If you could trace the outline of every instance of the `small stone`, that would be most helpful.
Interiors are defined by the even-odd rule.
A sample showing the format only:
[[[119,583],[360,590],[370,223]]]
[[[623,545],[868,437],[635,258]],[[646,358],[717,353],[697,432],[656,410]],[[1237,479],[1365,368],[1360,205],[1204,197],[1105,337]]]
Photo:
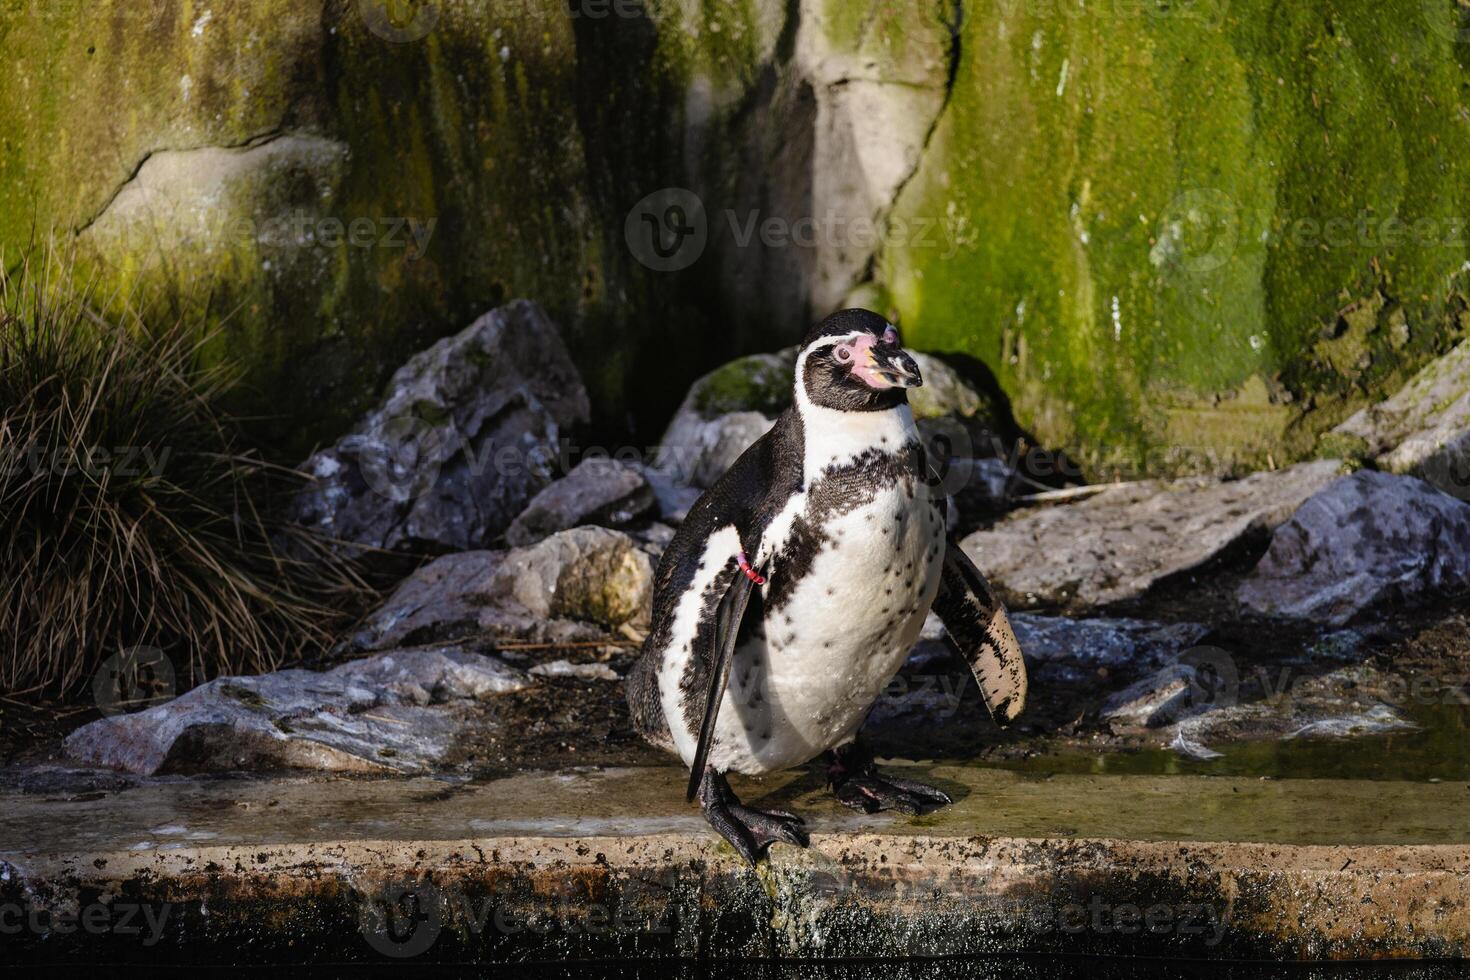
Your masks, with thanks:
[[[1416,605],[1432,597],[1470,588],[1470,506],[1414,477],[1362,471],[1335,481],[1303,504],[1274,534],[1268,551],[1237,593],[1244,607],[1260,615],[1342,625],[1374,607]]]
[[[493,310],[460,332],[415,355],[392,376],[385,398],[346,437],[308,459],[300,469],[314,479],[293,501],[294,520],[336,541],[387,549],[439,548],[460,550],[484,547],[506,529],[534,495],[550,482],[560,433],[589,419],[589,399],[556,326],[534,302],[516,301]]]
[[[649,515],[657,505],[654,491],[639,468],[610,459],[593,458],[582,461],[564,477],[552,483],[537,494],[506,531],[506,542],[517,547],[533,544],[556,532],[583,525],[595,525],[615,528],[624,527]]]
[[[1011,594],[1014,605],[1060,605],[1091,607],[1141,596],[1158,581],[1203,565],[1249,535],[1271,530],[1290,517],[1301,503],[1341,474],[1343,467],[1338,461],[1316,461],[1232,481],[1198,478],[1168,483],[1153,481],[1122,485],[1080,502],[1019,514],[964,539],[962,547],[995,584]]]

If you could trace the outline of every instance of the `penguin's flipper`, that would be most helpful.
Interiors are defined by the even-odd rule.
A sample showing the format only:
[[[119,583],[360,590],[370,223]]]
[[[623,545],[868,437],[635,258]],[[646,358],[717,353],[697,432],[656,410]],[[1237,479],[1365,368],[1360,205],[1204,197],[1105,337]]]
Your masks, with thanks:
[[[692,764],[686,799],[693,802],[705,773],[708,755],[713,743],[717,714],[725,693],[738,634],[753,588],[753,581],[738,569],[732,575],[732,580],[717,608],[708,686],[695,757]]]
[[[1002,727],[1014,720],[1024,709],[1028,683],[1021,648],[1009,622],[1004,605],[981,573],[956,542],[950,541],[946,549],[940,585],[933,607],[953,641],[970,665],[992,717]]]

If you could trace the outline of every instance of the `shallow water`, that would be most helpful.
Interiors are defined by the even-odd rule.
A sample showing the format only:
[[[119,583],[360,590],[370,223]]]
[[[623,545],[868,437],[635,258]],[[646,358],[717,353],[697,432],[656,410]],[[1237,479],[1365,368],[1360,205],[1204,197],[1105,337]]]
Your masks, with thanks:
[[[1421,781],[1470,779],[1470,705],[1442,704],[1403,710],[1419,726],[1418,730],[1348,738],[1304,738],[1211,745],[1221,756],[1210,760],[1192,759],[1170,749],[1045,754],[994,763],[995,767],[1033,773],[1066,774],[1165,775],[1200,775]]]

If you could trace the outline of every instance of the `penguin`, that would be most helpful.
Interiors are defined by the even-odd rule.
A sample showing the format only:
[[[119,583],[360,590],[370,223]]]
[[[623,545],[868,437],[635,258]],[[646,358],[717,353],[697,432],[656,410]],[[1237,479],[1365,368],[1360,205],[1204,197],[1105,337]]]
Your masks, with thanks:
[[[1021,651],[1001,601],[962,550],[947,538],[944,496],[929,468],[907,395],[923,381],[893,325],[873,312],[852,308],[829,316],[807,332],[796,359],[793,403],[693,506],[661,558],[655,577],[651,627],[628,681],[629,714],[642,738],[679,756],[689,768],[688,799],[698,799],[707,821],[753,866],[776,841],[807,847],[805,824],[795,813],[746,807],[729,787],[726,772],[757,775],[799,767],[821,758],[838,802],[861,811],[895,810],[912,814],[952,800],[938,788],[880,773],[857,735],[872,706],[905,660],[932,608],[970,665],[994,721],[1005,726],[1021,713],[1028,683]]]

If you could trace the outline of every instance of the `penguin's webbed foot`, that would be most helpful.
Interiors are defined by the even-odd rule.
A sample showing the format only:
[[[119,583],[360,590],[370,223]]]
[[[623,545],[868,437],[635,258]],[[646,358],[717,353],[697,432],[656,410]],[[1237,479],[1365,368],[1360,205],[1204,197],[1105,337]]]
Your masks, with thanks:
[[[920,814],[926,806],[944,806],[954,801],[941,790],[917,781],[879,774],[870,753],[856,742],[829,752],[827,774],[837,800],[848,807],[868,813],[893,809],[911,815]]]
[[[736,796],[723,775],[708,766],[699,787],[699,799],[706,819],[748,863],[754,866],[772,843],[780,841],[803,847],[808,847],[808,836],[800,817],[788,812],[778,810],[764,811],[745,806]]]

